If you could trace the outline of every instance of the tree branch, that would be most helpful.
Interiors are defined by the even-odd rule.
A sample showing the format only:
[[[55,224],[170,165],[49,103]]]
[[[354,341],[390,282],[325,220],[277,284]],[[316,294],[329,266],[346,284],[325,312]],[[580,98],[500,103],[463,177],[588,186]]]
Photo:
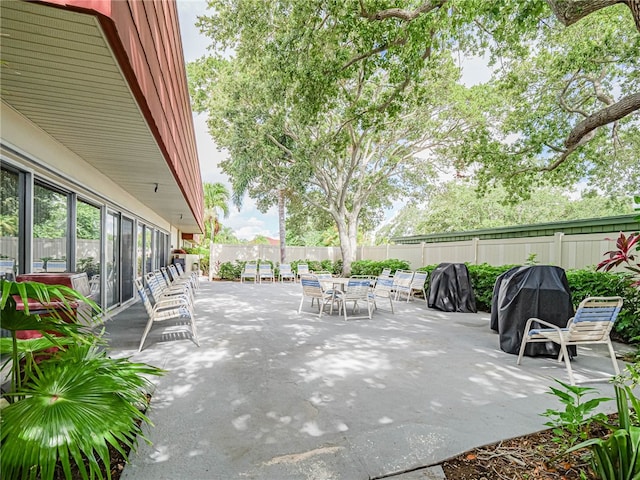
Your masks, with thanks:
[[[421,15],[429,12],[443,6],[448,0],[427,1],[414,10],[412,11],[399,8],[392,8],[375,12],[371,12],[367,11],[362,0],[360,0],[360,5],[361,9],[360,16],[371,21],[379,21],[394,18],[402,20],[406,22],[411,22]]]
[[[569,26],[577,22],[590,14],[607,7],[622,3],[628,6],[631,11],[637,29],[640,33],[640,0],[546,0],[554,14],[563,25]]]
[[[568,150],[584,142],[584,138],[591,132],[600,127],[619,120],[637,110],[640,109],[640,92],[638,92],[627,96],[615,103],[605,108],[594,113],[577,124],[572,130],[565,142],[565,146]]]

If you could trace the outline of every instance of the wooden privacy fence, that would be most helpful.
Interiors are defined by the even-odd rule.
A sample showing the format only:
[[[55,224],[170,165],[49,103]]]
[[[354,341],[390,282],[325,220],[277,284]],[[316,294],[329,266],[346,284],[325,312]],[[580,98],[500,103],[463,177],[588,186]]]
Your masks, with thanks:
[[[603,253],[615,248],[615,240],[607,240],[607,238],[615,239],[620,232],[568,235],[560,233],[550,236],[515,238],[487,239],[472,238],[468,240],[433,243],[403,244],[392,244],[380,246],[358,246],[356,260],[375,260],[398,259],[408,261],[412,270],[427,265],[446,262],[480,264],[485,263],[497,266],[511,264],[523,264],[534,255],[535,261],[540,264],[556,265],[566,269],[578,269],[595,265],[604,259]],[[269,260],[275,263],[280,262],[280,250],[278,246],[259,245],[251,246],[214,244],[211,261],[230,262],[237,260]],[[341,259],[340,247],[286,247],[286,260],[291,261],[304,259],[321,261],[327,259],[334,261]]]

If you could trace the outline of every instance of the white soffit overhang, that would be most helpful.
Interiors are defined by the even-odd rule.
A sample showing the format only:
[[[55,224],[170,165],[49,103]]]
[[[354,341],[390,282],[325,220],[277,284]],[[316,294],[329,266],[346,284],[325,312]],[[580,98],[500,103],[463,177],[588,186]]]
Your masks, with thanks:
[[[92,16],[17,0],[0,0],[2,74],[0,91],[2,99],[52,137],[111,179],[126,191],[183,231],[198,232],[199,228],[187,203],[152,134],[96,18]],[[158,192],[154,192],[154,183],[159,183]]]

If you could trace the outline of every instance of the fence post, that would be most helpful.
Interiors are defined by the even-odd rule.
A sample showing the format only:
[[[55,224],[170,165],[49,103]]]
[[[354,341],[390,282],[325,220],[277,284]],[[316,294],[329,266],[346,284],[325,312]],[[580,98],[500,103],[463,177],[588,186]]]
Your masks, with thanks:
[[[478,265],[479,263],[479,244],[480,240],[479,237],[474,237],[472,240],[472,244],[474,261],[474,265]]]
[[[554,237],[551,264],[562,267],[562,254],[563,240],[564,232],[555,232]]]

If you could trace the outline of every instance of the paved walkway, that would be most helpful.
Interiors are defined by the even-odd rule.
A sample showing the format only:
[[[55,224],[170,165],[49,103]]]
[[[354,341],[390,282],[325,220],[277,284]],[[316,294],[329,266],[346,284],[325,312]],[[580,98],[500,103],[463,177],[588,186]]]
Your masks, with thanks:
[[[170,479],[353,480],[382,478],[437,464],[471,448],[544,429],[542,411],[561,406],[547,391],[554,376],[566,382],[566,369],[552,359],[525,357],[522,366],[516,366],[516,357],[499,350],[497,334],[489,329],[489,314],[446,313],[426,308],[424,301],[396,302],[396,314],[378,310],[372,319],[345,321],[336,315],[319,318],[306,300],[301,314],[297,313],[301,290],[300,284],[248,284],[203,281],[197,294],[196,315],[201,347],[195,346],[181,325],[156,323],[141,353],[136,352],[146,317],[140,302],[107,322],[107,332],[113,356],[128,356],[169,370],[156,384],[149,415],[155,426],[146,433],[153,445],[142,442],[124,470],[123,479],[145,480]],[[602,375],[612,369],[605,350],[598,347],[594,350],[581,348],[574,364],[577,379]],[[405,474],[397,478],[439,478],[437,468]],[[595,384],[602,394],[614,394],[609,383]],[[614,401],[603,405],[604,412],[615,411]]]

